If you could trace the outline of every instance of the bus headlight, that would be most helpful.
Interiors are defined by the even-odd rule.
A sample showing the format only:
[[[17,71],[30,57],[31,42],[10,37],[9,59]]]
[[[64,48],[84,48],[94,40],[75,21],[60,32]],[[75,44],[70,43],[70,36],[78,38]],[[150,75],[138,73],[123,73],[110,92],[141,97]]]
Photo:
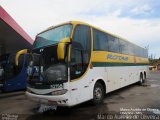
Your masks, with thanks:
[[[65,89],[61,89],[63,90],[57,90],[50,93],[53,95],[63,95],[64,94],[69,90]]]

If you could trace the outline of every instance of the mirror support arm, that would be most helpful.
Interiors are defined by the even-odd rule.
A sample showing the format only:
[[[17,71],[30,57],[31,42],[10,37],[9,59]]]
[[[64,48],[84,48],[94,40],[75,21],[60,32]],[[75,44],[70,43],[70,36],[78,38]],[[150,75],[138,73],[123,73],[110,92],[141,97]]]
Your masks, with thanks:
[[[23,50],[18,51],[15,58],[15,63],[17,67],[18,65],[18,60],[20,55],[23,54],[25,54],[29,51],[27,49],[23,49]]]

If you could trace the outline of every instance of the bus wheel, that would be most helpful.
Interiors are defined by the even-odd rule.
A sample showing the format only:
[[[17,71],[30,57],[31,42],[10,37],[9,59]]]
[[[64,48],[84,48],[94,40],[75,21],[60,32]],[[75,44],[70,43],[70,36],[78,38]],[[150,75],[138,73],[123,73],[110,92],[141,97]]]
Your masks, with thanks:
[[[139,85],[142,85],[144,81],[143,79],[143,75],[141,74],[140,73],[140,78]]]
[[[104,98],[104,89],[102,85],[103,84],[101,84],[98,82],[97,82],[94,87],[93,94],[93,96],[92,103],[96,105],[102,103]]]
[[[144,77],[143,81],[145,84],[146,80],[146,72],[144,72]]]

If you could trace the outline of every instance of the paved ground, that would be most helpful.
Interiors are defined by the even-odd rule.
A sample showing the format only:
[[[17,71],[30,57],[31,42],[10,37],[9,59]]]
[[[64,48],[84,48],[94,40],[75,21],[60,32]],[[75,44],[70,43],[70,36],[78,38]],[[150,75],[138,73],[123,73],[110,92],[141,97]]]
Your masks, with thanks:
[[[70,119],[75,120],[88,119],[92,120],[97,119],[115,119],[126,118],[126,113],[129,120],[130,119],[145,119],[143,120],[150,119],[160,119],[160,71],[151,71],[149,77],[144,85],[142,86],[135,84],[121,89],[106,95],[105,99],[103,104],[97,106],[93,106],[90,102],[85,103],[72,108],[60,108],[55,112],[52,111],[41,114],[42,113],[37,113],[37,108],[38,104],[28,101],[23,93],[23,92],[4,94],[0,93],[0,115],[1,113],[0,119],[4,119],[3,120],[7,117],[12,118],[17,118],[21,120],[52,120],[61,119],[61,120],[65,119],[66,120]],[[139,116],[134,116],[137,115]]]

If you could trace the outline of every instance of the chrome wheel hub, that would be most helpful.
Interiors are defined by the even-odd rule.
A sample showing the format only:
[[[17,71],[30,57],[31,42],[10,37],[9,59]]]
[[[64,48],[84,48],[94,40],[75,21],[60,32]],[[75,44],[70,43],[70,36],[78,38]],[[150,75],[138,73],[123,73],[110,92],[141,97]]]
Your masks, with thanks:
[[[96,100],[100,100],[102,96],[102,90],[100,88],[96,88],[94,92],[94,96]]]

